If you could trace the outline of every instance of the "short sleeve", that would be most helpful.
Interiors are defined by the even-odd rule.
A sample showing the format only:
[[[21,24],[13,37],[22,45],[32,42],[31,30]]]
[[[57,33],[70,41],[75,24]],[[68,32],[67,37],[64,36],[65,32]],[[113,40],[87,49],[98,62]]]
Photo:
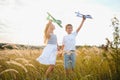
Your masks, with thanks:
[[[76,37],[78,33],[77,32],[77,31],[73,32],[72,35]]]

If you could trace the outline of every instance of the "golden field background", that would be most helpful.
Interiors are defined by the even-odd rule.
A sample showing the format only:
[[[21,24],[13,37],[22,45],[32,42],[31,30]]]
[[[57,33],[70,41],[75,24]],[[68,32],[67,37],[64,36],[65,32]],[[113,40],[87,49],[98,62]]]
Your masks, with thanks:
[[[77,55],[77,58],[75,71],[74,73],[69,75],[69,77],[66,77],[64,71],[63,60],[63,56],[61,57],[57,57],[56,65],[52,75],[51,76],[51,80],[115,80],[115,75],[114,75],[116,72],[115,61],[114,63],[112,56],[108,53],[112,50],[106,51],[104,49],[93,46],[94,47],[89,47],[83,46],[85,47],[78,47],[76,51]],[[47,66],[43,65],[36,61],[36,59],[41,53],[43,49],[44,48],[35,49],[29,48],[31,49],[8,49],[0,50],[0,80],[43,80],[43,78],[45,71],[47,68]]]

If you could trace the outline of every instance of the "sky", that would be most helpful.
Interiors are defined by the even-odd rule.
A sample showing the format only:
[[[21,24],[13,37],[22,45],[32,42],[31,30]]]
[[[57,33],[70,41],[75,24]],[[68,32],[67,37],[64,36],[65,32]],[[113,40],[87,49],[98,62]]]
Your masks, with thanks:
[[[75,12],[78,11],[84,14],[88,14],[92,15],[93,19],[86,19],[86,20],[83,26],[78,34],[76,38],[76,45],[98,45],[98,46],[106,43],[105,38],[110,38],[108,39],[112,40],[112,35],[113,29],[114,28],[110,27],[111,23],[111,19],[115,16],[119,19],[120,19],[120,1],[118,0],[50,0],[52,1],[48,0],[0,0],[0,43],[15,43],[19,44],[36,45],[44,45],[43,40],[43,34],[46,23],[48,22],[46,18],[47,16],[47,12],[51,13],[55,18],[61,20],[63,28],[61,28],[56,24],[54,22],[55,27],[56,27],[55,31],[54,31],[57,36],[58,40],[58,44],[62,45],[62,40],[64,35],[66,35],[65,29],[65,25],[69,23],[73,25],[73,32],[75,31],[80,24],[82,19],[83,18],[76,17]]]

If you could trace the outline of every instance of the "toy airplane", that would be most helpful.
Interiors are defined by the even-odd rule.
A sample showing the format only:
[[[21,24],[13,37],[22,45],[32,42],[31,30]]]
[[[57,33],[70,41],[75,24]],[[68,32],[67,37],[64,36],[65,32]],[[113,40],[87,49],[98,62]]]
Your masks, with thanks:
[[[81,17],[85,16],[85,18],[93,19],[92,18],[92,16],[90,15],[86,15],[82,14],[78,11],[79,12],[75,12],[75,13],[77,17]]]
[[[62,24],[61,26],[62,22],[63,21],[55,19],[48,11],[47,13],[48,15],[47,20],[51,20],[56,23],[62,28]]]

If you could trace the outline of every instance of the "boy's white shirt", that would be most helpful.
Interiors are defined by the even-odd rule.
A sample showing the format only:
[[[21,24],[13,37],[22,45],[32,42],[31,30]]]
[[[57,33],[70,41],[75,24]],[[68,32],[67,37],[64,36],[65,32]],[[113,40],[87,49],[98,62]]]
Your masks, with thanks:
[[[64,51],[76,50],[75,43],[76,45],[76,40],[77,32],[76,31],[70,34],[65,35],[63,38],[63,42],[62,43],[64,46]]]

